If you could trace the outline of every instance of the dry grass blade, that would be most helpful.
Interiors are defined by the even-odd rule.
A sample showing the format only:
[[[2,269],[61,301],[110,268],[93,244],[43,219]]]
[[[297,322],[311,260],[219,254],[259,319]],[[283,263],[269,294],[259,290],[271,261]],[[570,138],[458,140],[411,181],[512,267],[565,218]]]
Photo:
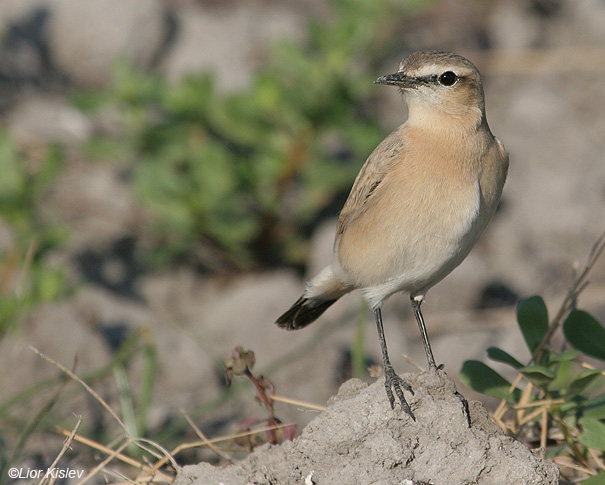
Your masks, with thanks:
[[[502,399],[497,408],[492,415],[494,419],[507,434],[511,431],[504,423],[502,419],[504,415],[508,410],[508,404],[506,400]],[[511,385],[509,389],[509,394],[513,392],[515,388],[519,385],[523,377],[523,375],[519,373]]]
[[[103,453],[107,455],[112,454],[115,450],[92,440],[83,436],[75,434],[74,441],[78,442]],[[145,465],[134,459],[125,455],[118,454],[116,457],[119,460],[131,466],[144,469]],[[59,433],[67,436],[70,432],[67,430],[62,428],[58,428]]]
[[[103,399],[100,395],[74,373],[49,357],[32,347],[29,347],[32,351],[49,363],[57,367],[65,374],[84,388],[114,419],[122,427],[128,439],[116,450],[111,449],[87,439],[81,437],[76,434],[72,439],[85,443],[94,448],[108,454],[107,458],[90,472],[80,483],[84,483],[94,476],[101,470],[112,460],[116,458],[133,466],[147,471],[145,475],[155,475],[160,476],[161,480],[168,483],[172,481],[171,477],[157,471],[160,467],[154,468],[154,473],[150,473],[148,467],[137,461],[121,454],[121,451],[131,444],[135,444],[157,458],[160,456],[141,443],[151,444],[164,453],[163,464],[170,460],[176,470],[178,466],[171,456],[159,445],[148,440],[140,439],[136,439],[130,436],[126,427],[123,422],[119,417]]]
[[[174,448],[170,453],[171,456],[175,456],[179,453],[185,450],[209,445],[225,441],[229,441],[240,438],[251,436],[255,434],[263,433],[272,430],[277,430],[283,428],[294,426],[294,423],[286,423],[278,425],[265,427],[250,431],[206,440],[207,441],[200,441],[181,444]],[[151,467],[145,474],[146,475],[152,473],[166,464],[168,460],[168,456],[165,456]]]
[[[111,455],[116,459],[126,464],[144,471],[146,472],[150,470],[149,466],[136,460],[133,458],[119,453],[115,454],[115,450],[85,437],[75,434],[74,440],[100,452],[107,455]],[[160,472],[156,472],[156,476],[165,481],[171,480],[171,477]],[[59,432],[64,435],[68,435],[69,431],[59,427]],[[127,445],[133,442],[130,438]]]
[[[556,456],[553,460],[559,468],[567,468],[582,472],[590,476],[596,475],[595,471],[587,467],[579,465],[566,461],[567,457],[563,456]]]
[[[136,480],[130,480],[123,475],[115,471],[109,470],[106,467],[113,459],[123,457],[125,456],[120,453],[131,444],[134,444],[139,446],[146,451],[155,455],[153,451],[146,448],[140,445],[139,441],[151,443],[149,440],[146,440],[127,438],[125,442],[118,448],[112,451],[103,462],[102,462],[93,470],[79,483],[84,484],[100,472],[108,473],[117,476],[131,484],[142,483],[172,483],[174,478],[156,470],[153,474],[145,473],[146,478],[142,480],[139,476]],[[137,465],[137,468],[148,469],[148,466],[136,461]],[[156,447],[159,445],[152,443]]]
[[[41,408],[23,429],[19,437],[8,462],[11,463],[15,461],[19,455],[28,438],[46,414],[49,413],[52,408],[58,400],[58,399],[68,382],[68,379],[62,375],[63,379],[60,385],[50,398]]]
[[[588,448],[589,453],[592,458],[601,470],[605,470],[605,462],[601,457],[602,452],[598,450],[596,450],[592,448]]]
[[[64,441],[63,446],[59,453],[55,459],[48,468],[49,470],[53,470],[56,466],[67,450],[71,448],[71,444],[73,441],[82,422],[82,417],[78,414],[76,424],[73,429],[69,435]],[[56,481],[56,476],[48,476],[46,475],[36,482],[37,485],[44,483],[47,478],[49,479],[47,483],[51,485]]]
[[[31,242],[26,254],[15,288],[15,294],[17,298],[21,298],[23,294],[23,282],[27,277],[27,275],[31,267],[34,257],[39,246],[37,238],[34,238]]]
[[[134,443],[141,448],[154,456],[159,460],[169,460],[175,470],[179,470],[179,466],[176,461],[170,453],[165,449],[157,443],[151,440],[143,438],[138,438]],[[147,469],[147,471],[142,475],[147,476],[152,474],[152,470],[157,470],[156,466],[157,462],[153,466]],[[162,455],[158,454],[149,448],[141,444],[143,443],[150,445],[156,448],[161,451]]]
[[[87,474],[77,485],[84,484],[99,473],[102,470],[106,467],[108,463],[118,456],[124,449],[132,443],[132,438],[126,438],[124,442],[116,450],[112,450],[110,454],[100,463]]]
[[[205,442],[207,446],[219,456],[227,461],[232,464],[234,461],[231,457],[224,452],[213,443],[211,443],[205,435],[197,426],[184,410],[185,409],[181,409],[181,412],[189,424],[195,432],[200,439]]]
[[[277,395],[272,395],[271,398],[275,401],[283,403],[310,409],[318,411],[325,411],[326,407],[324,406],[311,403],[305,401],[299,400]]]
[[[44,360],[58,368],[73,380],[81,385],[120,425],[128,436],[128,432],[123,422],[111,408],[102,398],[102,397],[80,378],[68,369],[39,351],[35,348],[30,346],[30,349]]]
[[[410,364],[414,366],[421,372],[425,372],[426,370],[424,367],[415,361],[410,357],[406,354],[404,353],[402,354],[405,360]]]

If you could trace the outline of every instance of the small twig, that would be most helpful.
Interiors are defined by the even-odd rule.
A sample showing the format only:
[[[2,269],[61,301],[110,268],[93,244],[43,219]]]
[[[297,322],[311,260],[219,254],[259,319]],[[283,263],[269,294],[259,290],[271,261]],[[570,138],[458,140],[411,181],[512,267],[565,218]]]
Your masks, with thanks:
[[[583,464],[588,467],[589,466],[586,458],[583,452],[578,445],[577,436],[579,433],[578,429],[570,425],[561,418],[553,415],[552,417],[563,437],[570,451],[570,453],[576,461]]]
[[[527,406],[531,397],[534,387],[530,381],[523,391],[521,397],[519,401],[519,405],[523,406]],[[526,416],[524,416],[523,408],[512,407],[516,409],[515,418],[516,423],[520,425]]]
[[[543,406],[548,406],[552,404],[560,404],[565,402],[565,399],[549,399],[537,401],[534,401],[530,403],[524,404],[518,404],[512,407],[514,410],[521,409],[526,409],[534,407]]]
[[[273,444],[278,444],[278,437],[275,431],[275,426],[280,420],[276,418],[274,413],[273,402],[270,395],[273,394],[274,387],[270,381],[262,375],[255,377],[251,370],[255,364],[255,356],[254,352],[250,350],[245,350],[242,346],[238,346],[233,349],[231,358],[224,362],[226,370],[225,374],[228,385],[230,385],[233,376],[246,376],[253,384],[257,392],[258,399],[264,404],[268,414],[267,422],[271,427],[267,434],[267,440]]]
[[[495,411],[494,411],[493,415],[501,421],[502,416],[506,413],[507,409],[507,400],[503,398]],[[523,375],[519,373],[511,385],[508,392],[512,394],[514,390],[518,385],[522,379]]]
[[[582,272],[574,278],[573,282],[557,313],[551,322],[547,331],[544,335],[540,343],[536,348],[532,356],[531,362],[539,363],[554,333],[558,328],[570,309],[574,307],[579,294],[584,290],[588,283],[587,279],[588,275],[605,249],[605,230],[594,244]]]
[[[541,428],[540,439],[541,457],[544,458],[544,451],[546,447],[548,435],[548,422],[549,410],[548,406],[544,406],[542,409]]]
[[[492,414],[492,418],[495,423],[505,432],[507,436],[511,436],[514,434],[514,430],[507,426],[505,422],[498,416]]]
[[[518,422],[519,427],[521,427],[528,423],[543,413],[546,408],[547,411],[548,407],[544,406],[524,415]]]

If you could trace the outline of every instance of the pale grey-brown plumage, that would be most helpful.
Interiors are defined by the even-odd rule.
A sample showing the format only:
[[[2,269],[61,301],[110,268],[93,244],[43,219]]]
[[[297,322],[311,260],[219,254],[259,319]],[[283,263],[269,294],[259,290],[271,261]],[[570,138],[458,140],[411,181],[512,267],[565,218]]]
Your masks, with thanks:
[[[276,321],[282,328],[297,329],[310,324],[341,296],[359,288],[374,311],[383,353],[386,380],[385,385],[390,402],[394,406],[393,389],[407,413],[413,414],[404,398],[402,388],[412,391],[395,373],[389,361],[382,325],[381,305],[391,294],[402,291],[408,292],[421,331],[430,368],[435,369],[435,364],[420,310],[426,292],[459,265],[475,244],[496,210],[508,170],[508,157],[500,141],[491,134],[485,115],[483,88],[478,70],[470,61],[456,54],[434,51],[422,51],[411,54],[403,60],[397,73],[378,78],[375,83],[399,86],[409,111],[408,120],[390,134],[372,153],[360,171],[339,217],[332,262],[308,283],[304,295]]]

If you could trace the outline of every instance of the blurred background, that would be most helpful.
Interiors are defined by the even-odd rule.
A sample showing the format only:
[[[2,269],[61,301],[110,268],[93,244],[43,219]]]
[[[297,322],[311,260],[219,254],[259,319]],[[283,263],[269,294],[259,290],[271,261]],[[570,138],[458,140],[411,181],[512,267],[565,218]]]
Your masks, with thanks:
[[[61,372],[32,352],[32,346],[81,376],[126,420],[132,435],[151,437],[167,447],[194,437],[181,409],[210,437],[240,429],[244,420],[264,420],[265,412],[254,400],[253,387],[243,379],[227,390],[223,362],[238,344],[256,353],[255,373],[268,377],[280,395],[322,404],[352,375],[370,380],[366,367],[381,361],[372,317],[357,293],[346,296],[310,328],[290,334],[272,324],[302,293],[305,281],[330,260],[337,214],[362,163],[377,144],[407,116],[396,89],[371,84],[376,77],[396,71],[401,59],[415,50],[431,48],[459,53],[473,61],[484,75],[488,121],[510,152],[511,166],[500,209],[477,247],[460,267],[429,293],[423,308],[435,355],[454,379],[465,359],[485,359],[485,348],[496,344],[522,360],[529,359],[515,321],[515,303],[522,297],[541,293],[553,314],[605,224],[605,2],[599,0],[63,0],[1,0],[0,5],[0,454],[4,463],[46,467],[63,444],[55,425],[73,429],[75,413],[83,416],[80,434],[108,443],[120,429],[89,395],[72,381],[61,388]],[[417,371],[402,355],[424,366],[424,353],[406,295],[392,297],[383,312],[392,361],[400,373]],[[599,261],[578,305],[605,320],[605,262]],[[277,403],[276,416],[303,427],[315,414]],[[75,446],[67,456],[72,466],[83,467],[95,457],[91,448]],[[182,458],[194,462],[206,456],[197,450]],[[479,397],[460,384],[458,390],[470,397]]]

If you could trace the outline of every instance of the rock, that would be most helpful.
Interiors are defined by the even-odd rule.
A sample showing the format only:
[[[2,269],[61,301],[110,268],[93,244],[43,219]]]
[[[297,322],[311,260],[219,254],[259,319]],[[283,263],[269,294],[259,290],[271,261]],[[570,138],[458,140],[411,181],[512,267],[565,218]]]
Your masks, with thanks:
[[[251,83],[253,74],[265,58],[271,40],[285,37],[301,39],[305,19],[290,8],[279,3],[268,5],[256,2],[243,2],[226,8],[192,5],[182,7],[175,11],[177,30],[177,40],[161,66],[169,80],[177,82],[189,74],[209,71],[215,73],[218,87],[228,91],[246,88]]]
[[[51,381],[58,373],[57,368],[45,361],[33,352],[31,346],[68,368],[73,368],[77,363],[76,372],[85,374],[106,364],[110,359],[109,349],[95,329],[84,312],[69,302],[55,304],[45,304],[29,314],[22,323],[18,331],[9,338],[0,339],[0,366],[6,370],[0,390],[0,401],[8,402],[29,386],[36,384],[40,386]],[[26,416],[37,411],[49,397],[41,388],[12,410],[16,416]],[[75,412],[85,406],[81,394],[64,406]]]
[[[205,463],[185,467],[179,471],[174,485],[244,485],[250,483],[290,484],[297,483],[330,484],[378,484],[413,483],[486,485],[504,483],[547,485],[558,483],[559,472],[554,464],[536,456],[522,444],[505,435],[490,419],[479,402],[469,402],[470,426],[462,403],[453,383],[441,370],[436,373],[409,374],[402,376],[416,391],[408,400],[416,417],[415,422],[397,406],[391,411],[386,398],[383,378],[370,385],[355,379],[346,382],[324,412],[313,420],[296,439],[277,446],[263,445],[241,462],[224,468],[217,468]]]
[[[147,68],[154,59],[165,39],[167,28],[163,3],[159,0],[141,0],[134,2],[126,2],[119,0],[56,0],[52,5],[48,29],[51,54],[54,63],[66,74],[78,83],[88,86],[105,86],[110,82],[114,65],[118,60],[125,60],[140,68]]]
[[[79,162],[67,163],[52,186],[44,196],[42,213],[53,220],[58,221],[70,228],[71,236],[66,246],[69,252],[96,251],[106,248],[116,241],[132,236],[137,226],[145,217],[126,181],[121,168],[110,164],[95,164]]]
[[[71,106],[63,99],[57,96],[45,96],[39,95],[24,98],[10,114],[7,121],[9,131],[20,149],[26,151],[34,150],[52,143],[73,146],[83,142],[89,138],[92,132],[92,124],[87,117],[75,108]]]
[[[2,39],[0,45],[0,85],[8,81],[6,92],[1,94],[0,109],[5,102],[10,106],[6,98],[11,98],[21,85],[33,80],[41,81],[48,72],[48,59],[43,45],[44,29],[52,0],[2,0],[0,4],[0,35]]]

